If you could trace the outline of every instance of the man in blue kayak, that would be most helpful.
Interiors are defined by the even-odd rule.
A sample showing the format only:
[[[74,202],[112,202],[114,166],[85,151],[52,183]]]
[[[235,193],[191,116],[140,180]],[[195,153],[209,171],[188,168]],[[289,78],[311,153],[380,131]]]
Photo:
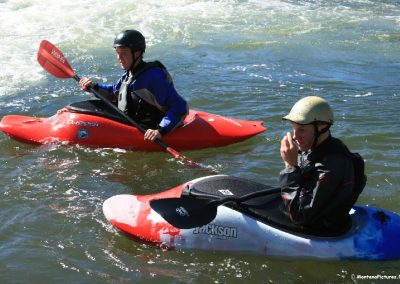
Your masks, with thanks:
[[[347,229],[350,221],[349,212],[365,185],[366,178],[363,173],[364,165],[362,160],[362,173],[358,174],[354,160],[356,154],[359,159],[363,159],[357,154],[351,153],[342,141],[331,136],[330,128],[334,121],[332,109],[324,99],[316,96],[309,96],[298,101],[283,119],[291,122],[293,134],[288,132],[281,141],[280,151],[285,167],[280,173],[279,179],[282,190],[282,196],[284,203],[285,211],[293,223],[303,226],[326,231],[339,232]],[[362,179],[361,185],[357,180]]]
[[[121,78],[114,84],[110,85],[94,83],[88,78],[82,78],[80,84],[83,90],[88,91],[92,88],[96,89],[103,95],[108,96],[111,100],[117,104],[118,108],[147,129],[144,135],[144,139],[152,141],[159,139],[164,135],[168,133],[181,124],[188,112],[188,107],[187,103],[177,92],[174,87],[171,76],[166,69],[159,61],[149,62],[143,61],[143,55],[145,51],[146,45],[144,36],[139,32],[135,30],[125,30],[118,34],[115,39],[113,44],[120,66],[126,71]]]

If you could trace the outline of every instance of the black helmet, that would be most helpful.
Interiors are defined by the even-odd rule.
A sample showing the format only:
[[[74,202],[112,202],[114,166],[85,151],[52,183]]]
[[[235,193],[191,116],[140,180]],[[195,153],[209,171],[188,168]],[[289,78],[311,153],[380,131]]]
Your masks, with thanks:
[[[113,45],[114,48],[120,46],[127,47],[131,49],[133,53],[134,52],[138,50],[144,52],[146,47],[145,40],[144,36],[138,31],[136,30],[125,30],[118,34],[115,39]]]

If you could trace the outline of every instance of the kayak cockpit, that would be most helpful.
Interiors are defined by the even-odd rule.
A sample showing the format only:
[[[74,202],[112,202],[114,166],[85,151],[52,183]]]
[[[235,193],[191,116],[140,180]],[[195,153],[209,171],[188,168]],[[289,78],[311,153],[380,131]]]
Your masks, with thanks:
[[[126,119],[121,116],[118,112],[113,109],[101,100],[95,99],[90,100],[75,102],[70,104],[65,107],[68,111],[86,114],[102,117],[125,124],[129,124]]]
[[[125,124],[129,125],[131,124],[116,111],[101,100],[95,99],[90,100],[75,102],[65,107],[68,111],[85,114],[97,116],[106,118],[115,121]],[[196,111],[190,111],[185,120],[182,126],[186,126],[194,121],[198,116]]]

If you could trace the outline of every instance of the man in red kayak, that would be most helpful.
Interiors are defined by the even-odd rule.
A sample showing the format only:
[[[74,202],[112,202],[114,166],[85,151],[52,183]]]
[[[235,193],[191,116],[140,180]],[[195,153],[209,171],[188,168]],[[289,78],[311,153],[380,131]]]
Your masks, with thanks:
[[[188,112],[188,107],[187,103],[177,92],[174,87],[171,76],[166,69],[159,61],[149,62],[143,61],[143,55],[145,51],[146,45],[144,36],[139,32],[135,30],[125,30],[118,34],[115,39],[113,46],[117,54],[117,57],[121,67],[125,72],[121,78],[114,84],[110,85],[94,83],[88,78],[82,78],[79,83],[84,91],[89,91],[91,87],[97,90],[104,95],[109,96],[111,100],[117,103],[119,109],[144,126],[147,130],[144,135],[143,139],[153,141],[160,138],[181,124]]]
[[[331,108],[325,100],[316,96],[309,96],[298,101],[283,119],[291,122],[293,134],[288,132],[281,141],[280,151],[285,167],[280,173],[279,179],[282,190],[282,196],[286,213],[294,223],[304,226],[326,231],[338,232],[345,230],[349,224],[349,212],[363,188],[366,180],[363,170],[360,176],[355,169],[358,163],[354,163],[355,154],[351,153],[342,141],[331,136],[330,128],[333,123],[333,113]],[[358,179],[362,179],[361,186],[358,182]]]

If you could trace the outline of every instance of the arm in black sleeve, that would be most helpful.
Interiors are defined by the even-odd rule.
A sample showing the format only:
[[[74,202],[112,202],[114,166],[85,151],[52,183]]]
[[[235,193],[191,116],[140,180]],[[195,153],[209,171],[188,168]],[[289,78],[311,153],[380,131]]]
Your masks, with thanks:
[[[335,192],[341,184],[343,179],[344,160],[342,155],[328,155],[320,162],[309,165],[302,169],[295,167],[293,170],[289,169],[284,169],[280,175],[280,181],[282,189],[282,197],[290,217],[294,222],[305,225],[317,222],[321,212],[334,196]]]

